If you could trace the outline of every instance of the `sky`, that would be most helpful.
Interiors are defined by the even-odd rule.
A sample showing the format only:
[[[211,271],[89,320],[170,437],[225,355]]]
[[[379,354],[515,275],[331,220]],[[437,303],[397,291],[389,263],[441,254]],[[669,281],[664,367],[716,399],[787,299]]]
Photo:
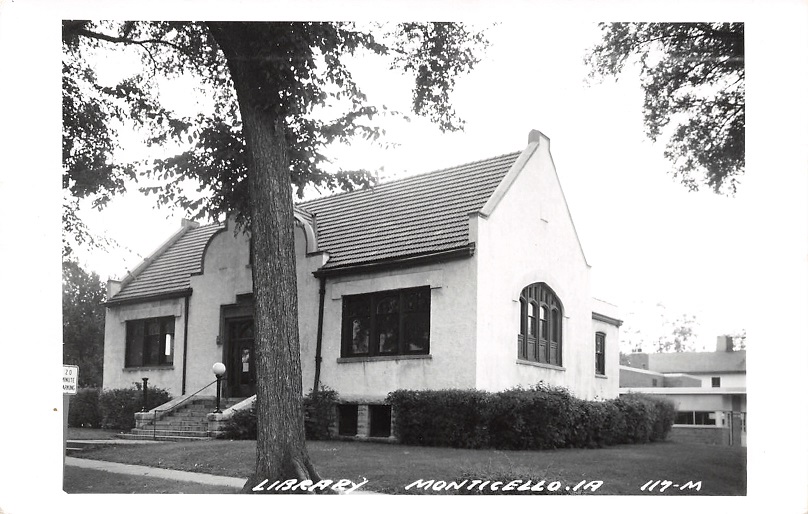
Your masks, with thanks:
[[[424,171],[518,150],[525,147],[530,128],[550,136],[553,157],[586,255],[592,267],[593,295],[623,307],[638,299],[695,314],[716,327],[704,331],[707,340],[738,325],[749,327],[748,392],[749,402],[748,497],[687,501],[688,510],[748,512],[756,511],[805,512],[808,494],[806,380],[808,321],[808,120],[808,7],[803,0],[713,0],[665,2],[497,0],[381,2],[265,1],[240,0],[223,4],[169,0],[132,2],[20,0],[0,2],[0,277],[0,318],[3,322],[0,383],[16,423],[0,422],[0,510],[9,513],[44,512],[57,504],[63,512],[108,512],[111,498],[94,495],[67,498],[61,491],[61,322],[60,19],[422,19],[512,21],[493,41],[497,44],[472,76],[458,85],[454,106],[468,122],[464,134],[443,135],[418,123],[396,129],[389,135],[403,144],[395,154],[358,153],[369,167]],[[604,20],[680,21],[729,20],[747,22],[747,171],[736,199],[687,194],[668,178],[661,148],[648,143],[641,132],[638,92],[624,83],[583,87],[582,53],[595,37],[591,23]],[[122,200],[93,221],[144,257],[180,226],[180,216],[158,211],[134,197]],[[644,498],[581,498],[577,508],[604,508],[624,499],[657,512],[680,512],[684,504],[668,499],[646,503]],[[136,502],[114,502],[115,512],[137,512],[145,506],[188,508],[167,494],[156,503],[143,496]],[[122,256],[92,262],[100,274],[114,276],[135,265]],[[207,508],[229,508],[230,498],[205,498]],[[559,508],[551,497],[542,506]]]
[[[363,168],[398,177],[437,169],[524,149],[530,129],[539,129],[551,139],[551,150],[576,228],[592,271],[592,295],[621,307],[621,316],[632,328],[640,328],[650,337],[659,334],[660,311],[671,321],[686,314],[697,318],[697,347],[712,350],[717,335],[745,330],[747,314],[743,294],[744,284],[736,279],[745,267],[743,212],[748,208],[748,192],[743,183],[734,199],[720,196],[708,191],[693,194],[669,175],[670,163],[663,158],[664,140],[656,144],[645,138],[642,117],[643,96],[635,68],[628,69],[620,78],[587,84],[586,54],[601,36],[597,23],[583,20],[563,24],[550,17],[523,21],[507,20],[487,29],[491,45],[474,71],[460,78],[451,104],[466,123],[464,132],[444,134],[426,120],[392,120],[384,125],[397,148],[387,150],[360,143],[334,150],[335,162],[346,169]],[[123,247],[112,251],[80,252],[80,261],[105,279],[122,277],[180,227],[181,210],[155,209],[154,197],[144,197],[134,189],[99,213],[86,208],[83,215],[92,231],[113,238]],[[352,70],[371,101],[405,113],[409,110],[411,82],[398,72],[388,72],[380,60],[354,59]],[[189,82],[175,81],[164,85],[167,104],[191,115],[200,99],[188,95]],[[111,80],[124,75],[131,65],[126,59],[100,60],[98,74]],[[155,157],[155,153],[130,143],[121,158]],[[145,230],[120,230],[135,218]]]

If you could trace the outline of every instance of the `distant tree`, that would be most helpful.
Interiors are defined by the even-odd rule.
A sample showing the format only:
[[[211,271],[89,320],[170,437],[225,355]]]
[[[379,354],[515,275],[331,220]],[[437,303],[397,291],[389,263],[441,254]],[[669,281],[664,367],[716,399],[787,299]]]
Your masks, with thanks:
[[[660,303],[653,305],[639,303],[628,310],[624,324],[620,332],[620,348],[621,354],[640,353],[699,351],[696,346],[697,332],[699,322],[695,315],[684,313],[671,313],[666,306]]]
[[[745,329],[727,334],[732,338],[733,348],[735,350],[746,350],[746,343],[747,339],[746,329]]]
[[[591,71],[589,77],[620,76],[631,57],[638,61],[641,84],[646,95],[643,110],[646,135],[655,142],[669,126],[673,129],[668,138],[665,155],[673,164],[672,174],[691,190],[697,190],[703,183],[718,193],[734,194],[745,165],[745,100],[744,23],[601,23],[602,42],[592,49],[587,58]]]
[[[666,324],[665,329],[670,333],[665,333],[657,339],[655,351],[660,353],[675,352],[683,352],[696,351],[695,343],[696,335],[695,329],[697,325],[697,321],[695,316],[686,314],[681,316],[674,321]]]
[[[198,217],[214,217],[230,210],[239,214],[238,222],[250,231],[254,255],[252,271],[255,305],[258,426],[256,471],[244,487],[246,493],[259,481],[293,478],[314,479],[318,477],[305,448],[294,248],[293,188],[300,193],[306,184],[348,188],[370,184],[371,178],[364,170],[327,170],[327,145],[362,138],[375,141],[385,132],[372,120],[388,111],[370,104],[351,74],[348,63],[352,55],[386,58],[386,65],[413,78],[412,111],[436,123],[441,130],[459,130],[463,123],[448,101],[458,76],[471,71],[487,43],[482,34],[461,24],[420,22],[391,25],[305,22],[122,22],[64,21],[63,26],[63,94],[70,109],[63,112],[64,124],[80,124],[63,132],[84,137],[78,144],[62,143],[66,153],[65,184],[75,196],[94,194],[102,199],[121,190],[132,169],[112,162],[111,151],[117,144],[110,120],[124,120],[146,130],[150,145],[187,145],[179,154],[152,163],[152,176],[163,183],[145,191],[157,194],[160,202],[176,205]],[[174,77],[186,73],[196,76],[214,107],[191,119],[181,118],[161,105],[153,89],[155,76]],[[116,46],[142,49],[141,71],[111,88],[97,83],[90,61],[92,56]],[[187,197],[179,186],[189,179],[203,193],[197,198]],[[323,122],[324,112],[333,116]]]
[[[77,262],[68,260],[62,262],[63,314],[63,364],[79,365],[79,387],[97,387],[102,385],[105,308],[102,303],[105,299],[105,288],[97,274],[86,272]]]

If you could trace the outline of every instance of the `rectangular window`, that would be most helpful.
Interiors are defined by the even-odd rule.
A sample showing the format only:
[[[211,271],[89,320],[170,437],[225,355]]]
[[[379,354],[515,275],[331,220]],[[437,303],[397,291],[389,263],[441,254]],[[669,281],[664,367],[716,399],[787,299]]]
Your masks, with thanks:
[[[605,375],[605,333],[597,332],[595,340],[595,372],[601,375]]]
[[[711,411],[681,411],[676,413],[674,424],[690,425],[717,426],[717,420],[716,413]]]
[[[154,318],[126,321],[126,344],[125,367],[137,367],[173,364],[174,336],[174,327],[175,319],[172,315],[168,317]]]
[[[363,356],[379,356],[429,353],[430,317],[430,302],[431,292],[429,286],[420,288],[389,291],[343,297],[342,357]]]
[[[719,377],[711,377],[712,387],[716,388],[721,387],[721,378]]]

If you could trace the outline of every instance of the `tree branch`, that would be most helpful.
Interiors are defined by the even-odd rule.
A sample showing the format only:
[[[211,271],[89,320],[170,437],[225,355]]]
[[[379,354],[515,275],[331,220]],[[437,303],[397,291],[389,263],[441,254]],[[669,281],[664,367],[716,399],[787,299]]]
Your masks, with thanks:
[[[109,35],[82,28],[74,29],[71,31],[77,35],[114,43],[139,45],[145,49],[147,44],[162,44],[173,48],[178,51],[182,51],[181,47],[169,41],[158,39],[137,40],[129,38]]]

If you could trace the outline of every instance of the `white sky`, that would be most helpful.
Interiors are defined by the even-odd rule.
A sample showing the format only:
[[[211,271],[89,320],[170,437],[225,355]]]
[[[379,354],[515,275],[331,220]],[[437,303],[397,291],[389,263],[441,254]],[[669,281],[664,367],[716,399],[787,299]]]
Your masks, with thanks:
[[[708,191],[694,195],[669,176],[670,165],[662,156],[664,141],[654,145],[644,137],[642,118],[642,93],[635,74],[627,73],[616,83],[610,79],[588,87],[583,81],[589,71],[583,60],[588,49],[597,42],[600,32],[595,23],[582,20],[562,24],[550,17],[539,20],[505,21],[490,31],[491,47],[474,72],[460,79],[453,100],[454,109],[467,121],[465,131],[446,135],[424,120],[387,123],[389,140],[402,145],[394,150],[383,150],[359,143],[335,152],[344,168],[380,169],[399,175],[427,171],[523,149],[530,129],[539,129],[551,138],[551,149],[580,238],[592,268],[593,296],[618,304],[629,323],[647,325],[647,307],[663,303],[673,319],[684,313],[697,315],[700,344],[712,350],[716,335],[746,329],[745,284],[736,279],[748,265],[744,244],[744,217],[749,195],[743,184],[736,198],[720,197]],[[85,210],[84,216],[94,232],[107,234],[137,254],[123,252],[82,254],[82,262],[105,278],[123,276],[180,226],[181,211],[154,208],[154,197],[144,197],[134,191],[99,213]],[[353,73],[372,101],[406,113],[409,109],[411,84],[407,78],[384,69],[381,62],[358,60]],[[188,110],[188,84],[177,83],[168,91],[177,109]]]
[[[599,509],[631,501],[633,506],[661,512],[702,511],[806,511],[806,388],[808,288],[808,177],[806,92],[808,88],[808,7],[803,0],[650,2],[501,0],[362,3],[312,1],[284,2],[228,2],[226,11],[214,2],[143,1],[135,3],[21,0],[0,2],[0,254],[0,314],[4,328],[0,359],[7,370],[0,375],[9,414],[0,425],[0,509],[10,514],[52,510],[54,505],[67,512],[137,512],[147,506],[158,511],[189,506],[170,496],[120,503],[102,495],[67,497],[61,492],[61,403],[59,399],[61,313],[60,24],[60,19],[351,19],[450,19],[519,20],[527,28],[507,30],[484,64],[459,86],[454,105],[468,122],[466,133],[444,136],[419,125],[391,132],[391,138],[407,143],[398,153],[365,164],[423,171],[524,148],[531,127],[551,137],[553,155],[585,252],[593,268],[594,295],[622,304],[637,299],[659,301],[715,323],[707,338],[737,325],[749,327],[749,497],[702,499],[581,498],[579,503],[544,497],[541,509]],[[603,20],[681,21],[726,20],[747,22],[747,173],[737,199],[686,194],[666,176],[660,149],[645,143],[639,123],[638,96],[622,87],[582,88],[581,54],[590,42],[585,22]],[[128,246],[146,255],[179,226],[179,217],[165,222],[166,214],[130,199],[102,214],[109,231]],[[127,266],[114,259],[97,267],[104,274],[118,274]],[[209,497],[202,508],[229,508],[234,499]]]

